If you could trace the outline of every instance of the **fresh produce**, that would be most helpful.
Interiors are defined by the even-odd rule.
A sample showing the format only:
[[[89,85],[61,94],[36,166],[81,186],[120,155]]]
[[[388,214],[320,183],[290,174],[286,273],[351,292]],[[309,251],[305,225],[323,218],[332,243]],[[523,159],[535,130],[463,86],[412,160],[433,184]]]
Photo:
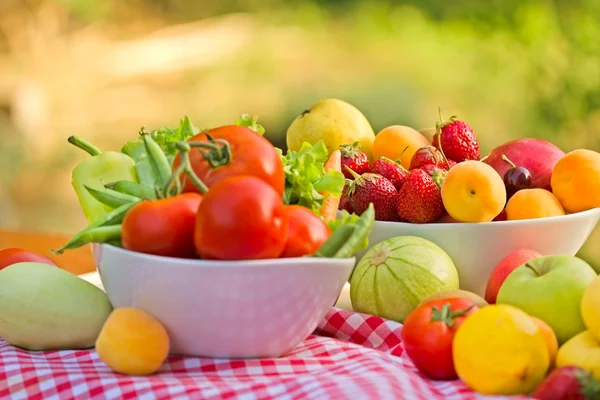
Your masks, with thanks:
[[[429,145],[419,148],[414,154],[411,160],[409,169],[411,170],[421,168],[426,165],[433,165],[443,169],[449,169],[449,165],[444,156],[436,147]]]
[[[585,290],[596,276],[594,270],[584,261],[576,257],[563,255],[554,255],[535,258],[520,266],[510,273],[502,285],[497,297],[497,304],[508,304],[519,308],[531,315],[540,318],[551,326],[555,333],[560,345],[578,333],[586,329],[580,313],[581,301]]]
[[[479,308],[483,307],[488,305],[488,302],[476,294],[465,290],[460,289],[456,290],[446,290],[437,292],[432,294],[424,299],[420,304],[421,305],[431,300],[443,299],[452,298],[460,298],[471,302]]]
[[[373,227],[375,219],[375,213],[373,205],[371,203],[368,208],[359,216],[342,211],[342,217],[328,224],[334,230],[332,234],[313,255],[315,257],[322,257],[345,258],[352,257],[358,252],[365,249],[368,245],[368,237]]]
[[[340,146],[341,156],[342,156],[341,160],[342,172],[347,179],[352,179],[353,177],[348,169],[348,168],[358,174],[362,174],[368,172],[369,168],[369,160],[366,154],[360,150],[360,142],[355,142],[352,144],[348,144]]]
[[[319,212],[324,221],[328,222],[337,219],[337,211],[340,205],[341,193],[337,190],[341,182],[334,187],[335,193],[331,193],[327,190],[323,190],[319,193],[325,197]],[[324,165],[324,171],[327,175],[331,172],[337,172],[336,176],[339,176],[341,172],[341,150],[336,150],[331,153]]]
[[[406,180],[408,176],[408,171],[402,167],[399,163],[393,161],[385,157],[380,157],[371,164],[368,171],[374,174],[378,174],[387,179],[393,184],[397,191],[399,191]]]
[[[402,342],[406,352],[420,372],[432,379],[439,380],[452,380],[457,378],[452,355],[452,343],[456,331],[468,316],[475,312],[479,308],[472,302],[462,298],[447,298],[443,299],[431,300],[421,305],[408,315],[404,322],[402,332]]]
[[[485,294],[485,300],[491,304],[495,304],[498,292],[508,275],[518,267],[535,258],[542,257],[542,254],[534,250],[528,249],[518,249],[507,255],[494,267],[488,279]]]
[[[145,200],[134,205],[126,214],[121,224],[121,243],[124,248],[132,251],[169,257],[193,258],[197,255],[194,240],[196,217],[202,198],[199,194],[190,192],[171,197],[154,200]]]
[[[373,145],[373,158],[377,159],[381,157],[386,157],[393,160],[398,160],[404,168],[408,170],[414,154],[419,148],[432,144],[423,135],[414,129],[407,126],[399,125],[394,125],[382,129],[375,137]]]
[[[567,212],[572,213],[588,210],[596,207],[600,207],[600,153],[585,149],[578,149],[569,153],[559,160],[554,167],[551,178],[551,189],[562,205]]]
[[[551,177],[554,166],[565,154],[562,150],[552,143],[536,138],[523,138],[507,142],[495,148],[485,157],[482,160],[494,168],[501,177],[505,176],[507,170],[513,168],[512,164],[505,161],[505,157],[511,160],[514,165],[524,168],[531,174],[531,187],[551,190]]]
[[[555,362],[559,346],[557,337],[553,330],[547,323],[540,319],[536,317],[530,316],[536,324],[542,333],[546,342],[547,347],[549,355],[550,363],[549,370],[553,367]]]
[[[459,288],[458,275],[455,266],[449,257],[440,247],[429,241],[421,238],[410,236],[403,236],[388,239],[374,245],[361,259],[355,268],[350,281],[350,294],[353,310],[379,316],[401,322],[420,304],[423,299],[432,294],[444,290],[455,290]]]
[[[524,312],[510,305],[496,304],[481,308],[465,319],[456,332],[453,343],[453,356],[455,369],[459,377],[470,388],[484,395],[511,395],[531,393],[544,378],[548,370],[550,362],[546,341],[541,331],[533,320]]]
[[[347,194],[351,205],[354,212],[360,215],[368,207],[370,203],[373,203],[375,208],[375,219],[381,221],[393,221],[397,220],[397,212],[398,192],[392,183],[387,179],[378,174],[367,173],[360,175],[348,168],[354,179],[348,185]]]
[[[441,187],[441,193],[443,204],[449,215],[457,221],[466,222],[491,222],[502,210],[506,202],[506,192],[503,180],[490,166],[482,162],[474,160],[470,160],[459,163],[450,169]]]
[[[535,390],[532,394],[532,398],[539,400],[596,400],[600,399],[600,384],[590,373],[579,367],[575,366],[564,366],[553,370]]]
[[[505,161],[511,165],[511,168],[507,170],[503,177],[506,188],[507,194],[508,199],[518,191],[524,189],[531,189],[531,173],[525,168],[521,166],[517,166],[509,159],[503,155],[502,157]]]
[[[197,211],[195,234],[195,244],[197,253],[204,259],[235,260],[268,259],[280,257],[288,239],[289,221],[280,195],[274,188],[256,176],[239,175],[227,178],[214,184],[203,198]]]
[[[431,143],[436,132],[436,128],[434,127],[430,128],[428,128],[420,129],[418,132],[420,133]]]
[[[580,367],[593,375],[595,379],[600,380],[600,343],[588,329],[572,337],[560,347],[557,355],[556,364],[558,368],[571,365]]]
[[[102,361],[113,370],[119,373],[136,376],[143,376],[152,374],[160,368],[168,356],[170,343],[169,337],[166,330],[161,323],[152,316],[136,308],[123,307],[114,309],[104,324],[95,343],[96,352]]]
[[[289,222],[289,230],[283,251],[279,257],[299,257],[314,254],[320,247],[331,235],[331,230],[327,224],[310,210],[305,207],[296,205],[284,206],[284,212]]]
[[[354,213],[354,211],[350,202],[350,200],[347,194],[343,194],[340,200],[339,209],[340,210],[344,210],[348,212],[349,213]]]
[[[600,340],[600,276],[597,276],[588,286],[585,290],[581,302],[581,313],[583,321],[590,332],[599,342]]]
[[[425,223],[432,222],[439,218],[444,211],[444,206],[440,189],[444,180],[446,175],[445,171],[437,169],[431,174],[421,169],[413,169],[409,174],[398,195],[397,214],[401,220],[413,223]]]
[[[492,220],[495,221],[505,221],[507,220],[506,209],[507,208],[503,208],[503,210]]]
[[[43,263],[55,266],[58,266],[53,260],[47,257],[40,254],[35,253],[25,249],[19,248],[5,248],[0,250],[0,270],[1,270],[13,264],[24,262],[34,262]]]
[[[432,144],[447,158],[459,163],[468,160],[479,160],[480,154],[480,150],[477,138],[472,129],[466,122],[456,119],[457,117],[453,116],[446,120],[443,119],[440,108],[439,113],[440,121],[436,123],[436,133],[432,140]]]
[[[523,189],[514,194],[506,204],[506,214],[508,220],[518,220],[527,219],[544,218],[565,215],[565,212],[560,202],[551,192],[544,189],[536,188],[531,189]]]
[[[363,114],[354,106],[344,101],[337,99],[325,99],[319,101],[296,117],[287,130],[286,138],[288,150],[299,151],[305,142],[315,145],[318,141],[323,140],[329,153],[335,151],[342,145],[359,141],[362,150],[371,161],[372,157],[372,148],[375,137],[372,127]]]
[[[90,283],[66,271],[46,263],[32,262],[24,262],[11,265],[0,271],[0,337],[11,344],[29,350],[83,349],[92,347],[106,319],[112,310],[108,297],[102,290]]]

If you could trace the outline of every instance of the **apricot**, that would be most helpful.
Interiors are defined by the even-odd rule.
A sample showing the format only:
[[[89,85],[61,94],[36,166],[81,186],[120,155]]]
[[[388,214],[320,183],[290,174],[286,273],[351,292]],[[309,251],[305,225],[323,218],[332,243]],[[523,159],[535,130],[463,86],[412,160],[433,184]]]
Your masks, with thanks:
[[[551,183],[552,191],[565,210],[570,213],[574,213],[600,207],[600,153],[585,149],[579,149],[570,152],[560,159],[554,167],[551,177]]]
[[[152,316],[136,308],[123,307],[114,309],[104,324],[96,341],[96,350],[101,360],[113,370],[122,374],[138,376],[150,375],[158,370],[168,356],[170,344],[169,336],[161,323]]]
[[[484,162],[473,160],[469,160],[457,164],[449,170],[441,188],[442,199],[447,212],[455,220],[461,222],[490,222],[503,210],[506,200],[506,189],[502,178],[493,168]]]
[[[554,194],[548,190],[537,188],[531,189],[523,189],[515,193],[510,199],[506,205],[507,220],[516,220],[542,218],[565,215],[565,212],[561,204]]]
[[[373,158],[375,160],[383,156],[397,161],[401,157],[401,163],[404,168],[409,169],[411,160],[415,152],[420,148],[432,144],[429,140],[418,131],[408,126],[395,125],[382,129],[375,137],[372,148]]]

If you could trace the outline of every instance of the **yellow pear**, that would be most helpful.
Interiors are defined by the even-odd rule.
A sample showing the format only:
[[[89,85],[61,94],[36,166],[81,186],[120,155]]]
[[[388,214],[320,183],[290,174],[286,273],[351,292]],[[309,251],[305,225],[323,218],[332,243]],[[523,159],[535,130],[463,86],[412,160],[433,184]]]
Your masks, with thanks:
[[[600,380],[600,342],[596,340],[590,331],[586,330],[573,337],[561,346],[557,354],[556,365],[559,368],[564,366],[573,365],[577,366],[591,373],[595,379]]]

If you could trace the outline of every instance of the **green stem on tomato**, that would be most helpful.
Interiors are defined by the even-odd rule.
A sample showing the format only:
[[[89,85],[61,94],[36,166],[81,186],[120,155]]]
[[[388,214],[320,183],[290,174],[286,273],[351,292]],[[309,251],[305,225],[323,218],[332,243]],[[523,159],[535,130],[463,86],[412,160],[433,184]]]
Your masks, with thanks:
[[[192,168],[189,156],[192,147],[189,142],[176,142],[175,146],[180,156],[180,166],[176,170],[174,174],[172,174],[165,188],[165,192],[168,192],[174,183],[175,180],[183,173],[187,176],[197,188],[201,194],[205,194],[208,192],[208,188],[196,174]]]
[[[223,139],[213,139],[205,130],[204,132],[209,142],[199,141],[187,141],[188,145],[192,148],[197,148],[212,168],[216,168],[227,164],[232,161],[232,151],[229,142]]]
[[[85,151],[92,156],[94,156],[98,155],[102,153],[100,149],[88,142],[83,139],[76,136],[71,136],[68,138],[68,142],[73,145]]]

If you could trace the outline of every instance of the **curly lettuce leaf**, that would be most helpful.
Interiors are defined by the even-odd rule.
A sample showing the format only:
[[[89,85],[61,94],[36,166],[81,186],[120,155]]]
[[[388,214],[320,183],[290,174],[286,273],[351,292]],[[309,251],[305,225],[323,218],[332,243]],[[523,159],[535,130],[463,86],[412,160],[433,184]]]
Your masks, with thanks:
[[[255,131],[261,135],[265,135],[265,128],[257,122],[258,116],[251,117],[247,114],[243,114],[236,120],[235,124],[239,126],[243,126]]]
[[[318,215],[325,198],[324,192],[337,196],[341,195],[345,182],[344,176],[341,172],[333,170],[325,172],[324,165],[329,156],[327,149],[322,140],[313,145],[305,142],[299,151],[288,151],[284,157],[279,149],[283,164],[286,180],[286,185],[284,193],[284,202],[287,204],[294,204],[301,205],[310,209]]]

